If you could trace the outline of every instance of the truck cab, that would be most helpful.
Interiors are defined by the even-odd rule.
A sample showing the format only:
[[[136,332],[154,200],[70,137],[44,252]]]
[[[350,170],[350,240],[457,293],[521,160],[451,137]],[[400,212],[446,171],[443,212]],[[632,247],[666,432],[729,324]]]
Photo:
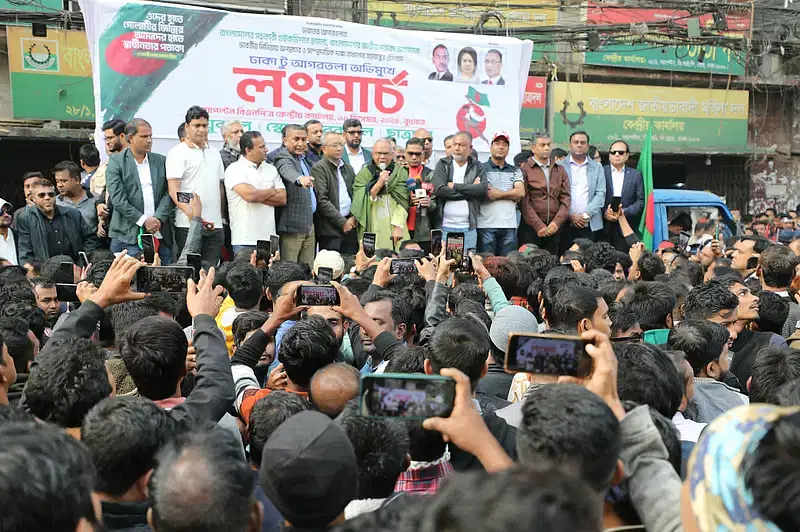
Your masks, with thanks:
[[[654,220],[653,249],[657,248],[662,241],[669,240],[670,236],[668,227],[669,223],[682,213],[686,213],[691,219],[690,235],[694,235],[697,222],[702,219],[708,219],[715,222],[722,222],[723,233],[720,238],[737,234],[737,228],[730,211],[721,198],[713,193],[701,191],[676,189],[653,189],[654,203]]]

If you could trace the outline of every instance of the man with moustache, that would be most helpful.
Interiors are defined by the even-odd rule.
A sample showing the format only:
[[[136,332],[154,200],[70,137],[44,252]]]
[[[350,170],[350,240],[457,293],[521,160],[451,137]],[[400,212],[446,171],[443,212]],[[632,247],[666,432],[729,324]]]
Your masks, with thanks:
[[[244,132],[243,127],[239,121],[233,120],[225,123],[222,127],[222,134],[224,141],[224,145],[220,152],[225,170],[230,165],[238,160],[240,156],[240,140]]]
[[[306,158],[312,166],[321,160],[323,156],[322,149],[323,127],[321,123],[317,120],[312,119],[307,121],[303,126],[307,134],[307,149]]]

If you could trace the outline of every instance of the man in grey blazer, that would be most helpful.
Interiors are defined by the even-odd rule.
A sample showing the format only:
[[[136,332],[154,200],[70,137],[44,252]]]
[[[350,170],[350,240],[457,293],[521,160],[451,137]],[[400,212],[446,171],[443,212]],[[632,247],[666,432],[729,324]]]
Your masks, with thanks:
[[[158,240],[158,252],[163,265],[172,264],[172,233],[171,222],[174,206],[169,196],[166,175],[165,156],[152,152],[152,130],[149,123],[139,118],[135,118],[126,125],[126,135],[130,147],[117,154],[113,155],[109,161],[106,172],[107,188],[111,202],[114,207],[109,228],[110,248],[115,253],[127,248],[129,256],[140,252],[138,238],[141,233],[153,233]]]
[[[284,147],[280,150],[275,159],[275,166],[286,188],[286,205],[279,209],[277,231],[280,237],[280,253],[283,260],[300,263],[304,262],[312,266],[315,254],[316,245],[313,218],[317,208],[317,201],[314,190],[314,179],[311,174],[311,164],[305,160],[307,133],[301,125],[293,124],[286,127],[283,143]]]
[[[589,144],[589,137],[587,133],[582,131],[575,131],[570,137],[570,155],[561,164],[566,170],[570,180],[571,198],[569,221],[562,226],[559,253],[562,254],[571,247],[576,238],[584,238],[594,241],[594,231],[599,231],[603,226],[603,218],[602,213],[605,202],[606,192],[606,182],[602,166],[587,156]]]

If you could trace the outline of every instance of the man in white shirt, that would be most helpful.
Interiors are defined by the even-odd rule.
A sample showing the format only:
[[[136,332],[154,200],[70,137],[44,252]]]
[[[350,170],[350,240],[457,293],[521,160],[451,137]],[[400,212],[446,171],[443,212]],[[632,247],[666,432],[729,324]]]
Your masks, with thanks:
[[[631,227],[637,230],[644,207],[644,187],[642,173],[636,169],[625,166],[630,154],[628,143],[622,140],[617,140],[610,145],[609,156],[610,165],[605,167],[606,190],[606,196],[604,217],[606,221],[606,239],[618,250],[627,252],[628,248],[618,223],[619,213],[613,211],[610,207],[614,197],[620,197],[620,207]]]
[[[179,192],[199,195],[203,207],[203,230],[201,248],[202,261],[214,266],[218,265],[225,240],[222,221],[223,205],[225,201],[224,168],[220,154],[208,144],[208,111],[198,106],[192,106],[187,112],[185,120],[187,140],[173,147],[167,155],[166,165],[169,194],[178,209],[175,213],[175,239],[179,255],[187,238],[192,212],[187,202],[180,202],[178,196]]]
[[[256,246],[258,240],[269,240],[271,236],[276,234],[274,206],[286,205],[286,191],[282,181],[275,167],[265,161],[267,153],[265,141],[258,131],[247,131],[241,137],[240,142],[241,158],[229,166],[225,173],[225,181],[229,210],[232,246],[235,256],[244,250],[252,253]]]
[[[0,259],[4,259],[14,265],[18,264],[16,245],[14,234],[11,228],[13,208],[12,204],[0,197]]]
[[[127,249],[129,255],[134,256],[140,253],[139,236],[142,232],[152,234],[158,239],[158,253],[164,266],[172,262],[172,239],[171,222],[173,206],[168,194],[166,178],[165,158],[162,154],[151,153],[152,143],[152,128],[144,119],[134,118],[126,127],[126,135],[129,146],[120,153],[110,158],[106,171],[106,181],[108,193],[113,208],[109,227],[110,249],[115,253]]]
[[[583,131],[574,131],[570,137],[570,154],[561,164],[566,170],[570,180],[571,202],[570,206],[569,221],[563,226],[559,252],[560,256],[573,245],[574,239],[581,238],[594,240],[594,231],[598,231],[603,228],[602,212],[606,196],[606,183],[603,167],[598,163],[587,156],[589,145],[589,135]]]

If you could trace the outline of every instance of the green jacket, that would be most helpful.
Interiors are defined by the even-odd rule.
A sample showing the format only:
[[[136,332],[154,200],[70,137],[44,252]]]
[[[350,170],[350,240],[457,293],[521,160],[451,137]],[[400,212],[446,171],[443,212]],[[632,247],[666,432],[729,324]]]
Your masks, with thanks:
[[[141,228],[137,223],[143,214],[144,204],[141,185],[134,156],[128,147],[120,153],[112,156],[109,160],[106,173],[107,187],[113,209],[109,230],[109,237],[117,239],[127,244],[135,244]],[[172,246],[172,222],[174,205],[168,193],[165,164],[165,156],[155,153],[148,153],[148,158],[151,177],[155,209],[154,216],[161,221],[161,233],[167,245]]]

